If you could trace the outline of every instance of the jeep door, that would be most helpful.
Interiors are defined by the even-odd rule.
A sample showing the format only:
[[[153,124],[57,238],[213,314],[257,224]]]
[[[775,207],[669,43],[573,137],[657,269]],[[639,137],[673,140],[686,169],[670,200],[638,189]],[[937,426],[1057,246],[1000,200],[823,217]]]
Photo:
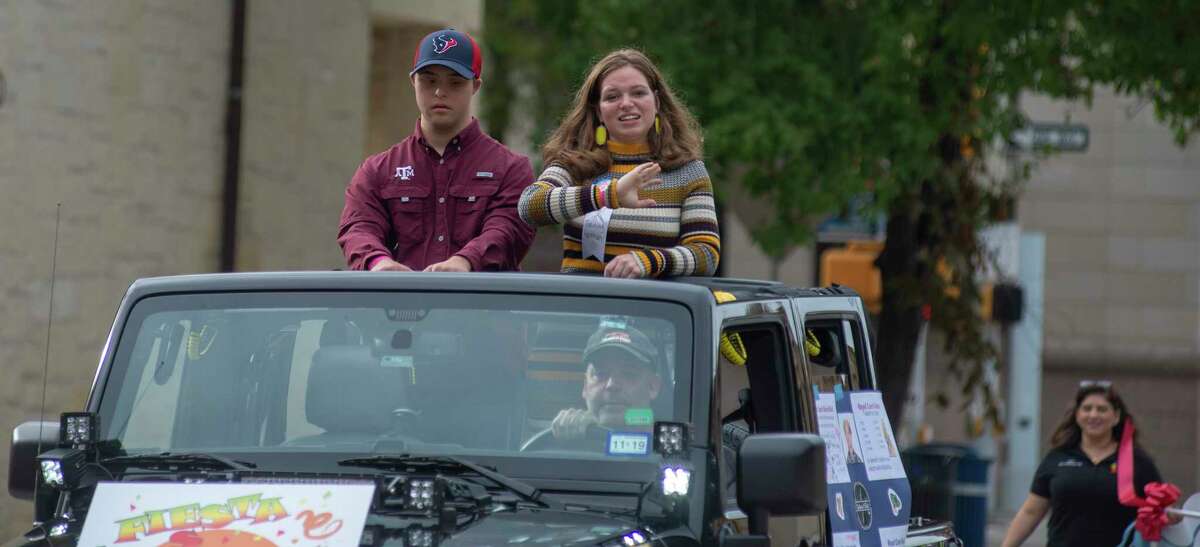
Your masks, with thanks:
[[[727,303],[718,306],[716,321],[723,337],[718,339],[716,351],[715,417],[722,448],[717,452],[720,472],[723,525],[745,533],[748,525],[745,514],[737,504],[736,459],[740,441],[752,432],[815,432],[815,421],[806,409],[812,407],[811,396],[803,387],[808,384],[791,306],[786,299]],[[810,541],[823,537],[822,516],[771,517],[769,525],[773,544],[798,545],[804,538]]]

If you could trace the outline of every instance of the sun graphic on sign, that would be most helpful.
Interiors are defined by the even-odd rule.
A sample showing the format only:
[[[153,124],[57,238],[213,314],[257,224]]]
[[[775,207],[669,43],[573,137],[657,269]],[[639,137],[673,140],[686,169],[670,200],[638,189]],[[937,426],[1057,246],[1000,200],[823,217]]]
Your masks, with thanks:
[[[277,547],[277,545],[263,537],[250,532],[234,530],[203,530],[201,531],[180,531],[171,535],[167,542],[158,547]]]

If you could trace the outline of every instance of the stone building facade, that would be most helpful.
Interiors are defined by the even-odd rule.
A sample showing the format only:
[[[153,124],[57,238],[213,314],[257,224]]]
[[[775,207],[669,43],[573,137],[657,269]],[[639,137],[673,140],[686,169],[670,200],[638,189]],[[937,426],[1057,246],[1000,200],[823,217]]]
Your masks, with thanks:
[[[1069,120],[1089,126],[1091,143],[1085,153],[1059,155],[1041,163],[1020,200],[1018,215],[1023,229],[1046,233],[1046,263],[1044,327],[1043,438],[1047,438],[1082,379],[1108,379],[1118,388],[1141,425],[1142,441],[1155,457],[1165,477],[1190,495],[1200,482],[1200,374],[1200,145],[1177,146],[1170,131],[1155,119],[1151,105],[1104,90],[1098,93],[1091,107],[1028,97],[1022,103],[1031,119],[1053,121]]]
[[[6,433],[23,421],[82,407],[93,378],[97,358],[119,300],[134,278],[219,270],[232,1],[180,2],[157,0],[82,2],[0,0],[0,72],[6,91],[0,97],[0,255],[0,358],[6,377],[0,384],[0,430]],[[343,265],[334,237],[345,184],[363,158],[411,132],[417,114],[406,78],[415,42],[424,33],[447,25],[480,34],[483,1],[423,2],[412,0],[256,0],[246,3],[245,60],[235,266],[237,270],[332,269]],[[6,496],[6,472],[0,480],[0,537],[11,537],[28,529],[32,506]],[[0,469],[7,469],[8,442],[0,450]]]

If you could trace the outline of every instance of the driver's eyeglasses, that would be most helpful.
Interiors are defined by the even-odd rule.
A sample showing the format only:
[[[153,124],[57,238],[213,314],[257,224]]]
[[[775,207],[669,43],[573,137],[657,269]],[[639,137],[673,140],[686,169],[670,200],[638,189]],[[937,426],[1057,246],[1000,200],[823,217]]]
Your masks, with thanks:
[[[1111,388],[1112,382],[1108,380],[1083,380],[1079,382],[1079,389],[1085,389],[1093,387],[1099,387],[1105,389]]]

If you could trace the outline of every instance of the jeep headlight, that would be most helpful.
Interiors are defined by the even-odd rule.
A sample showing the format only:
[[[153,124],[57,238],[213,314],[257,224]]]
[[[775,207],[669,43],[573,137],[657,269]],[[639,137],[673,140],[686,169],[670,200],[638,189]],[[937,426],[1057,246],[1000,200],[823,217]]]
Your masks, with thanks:
[[[601,547],[637,547],[650,545],[650,534],[644,531],[635,529],[624,533],[620,536],[612,538],[600,543]]]

